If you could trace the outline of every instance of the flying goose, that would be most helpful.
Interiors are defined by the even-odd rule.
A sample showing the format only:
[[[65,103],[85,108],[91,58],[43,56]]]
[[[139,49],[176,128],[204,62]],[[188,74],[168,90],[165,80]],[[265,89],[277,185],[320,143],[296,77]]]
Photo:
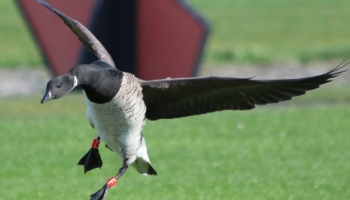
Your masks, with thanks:
[[[78,164],[84,166],[84,172],[103,166],[98,150],[100,139],[104,142],[108,148],[119,155],[122,160],[122,166],[116,175],[109,179],[103,187],[91,196],[91,200],[100,200],[104,199],[109,188],[116,184],[118,180],[127,170],[131,164],[141,175],[158,175],[151,165],[147,151],[145,139],[142,132],[146,120],[169,119],[196,115],[225,110],[247,110],[252,109],[257,105],[262,105],[289,100],[293,97],[305,94],[305,91],[316,89],[321,85],[326,83],[346,70],[340,70],[348,64],[341,64],[327,73],[311,77],[296,79],[274,80],[255,80],[248,78],[214,77],[188,78],[168,79],[148,81],[140,80],[133,75],[118,70],[108,52],[89,30],[80,23],[58,11],[42,0],[36,0],[60,17],[63,21],[77,36],[84,45],[88,49],[97,56],[98,60],[90,64],[85,64],[74,67],[64,75],[53,78],[48,82],[45,94],[40,103],[60,98],[69,92],[77,86],[82,86],[87,109],[87,118],[92,128],[96,130],[98,137],[93,140],[91,147],[87,154],[82,157]]]

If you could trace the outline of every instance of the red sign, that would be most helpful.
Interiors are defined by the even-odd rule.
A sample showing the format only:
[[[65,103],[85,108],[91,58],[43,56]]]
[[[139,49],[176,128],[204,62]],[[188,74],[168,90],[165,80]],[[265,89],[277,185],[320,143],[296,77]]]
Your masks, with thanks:
[[[204,45],[208,31],[208,26],[202,18],[191,9],[183,2],[179,0],[134,0],[132,9],[132,13],[136,13],[134,17],[135,22],[134,24],[136,33],[132,35],[136,48],[131,48],[133,56],[136,60],[129,67],[136,68],[129,71],[135,72],[138,77],[142,79],[157,79],[169,77],[187,77],[195,75],[197,67],[200,61]],[[78,39],[64,23],[55,15],[51,13],[41,5],[31,0],[17,0],[33,32],[43,54],[54,75],[60,75],[65,73],[77,64],[83,47]],[[78,0],[62,0],[58,1],[50,0],[46,1],[57,9],[88,27],[91,19],[94,19],[93,13],[97,13],[96,9],[106,9],[108,1]],[[105,41],[112,42],[118,37],[109,35],[102,39]],[[114,60],[119,55],[112,55],[114,51],[109,48],[110,53]],[[124,48],[117,45],[111,45],[115,48]],[[115,20],[110,18],[106,19],[98,18],[100,20]],[[115,17],[119,17],[116,12]],[[112,29],[116,27],[109,27]]]

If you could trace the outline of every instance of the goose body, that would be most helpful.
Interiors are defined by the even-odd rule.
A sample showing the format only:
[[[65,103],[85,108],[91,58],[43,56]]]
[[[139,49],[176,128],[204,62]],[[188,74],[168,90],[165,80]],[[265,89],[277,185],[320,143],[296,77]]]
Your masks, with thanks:
[[[119,90],[111,100],[105,103],[98,103],[92,102],[84,91],[85,100],[87,108],[87,117],[90,124],[96,131],[101,139],[108,147],[119,155],[123,159],[127,159],[127,164],[133,166],[141,174],[147,175],[151,168],[149,158],[147,152],[145,140],[142,133],[143,126],[145,125],[145,117],[146,107],[142,99],[142,88],[133,75],[125,72],[121,82],[121,86]]]
[[[43,103],[51,100],[60,98],[77,86],[81,86],[84,92],[87,109],[87,118],[92,128],[96,130],[98,137],[94,140],[88,153],[82,157],[78,164],[83,165],[85,172],[103,166],[98,150],[99,139],[103,141],[107,147],[120,156],[123,164],[116,175],[107,181],[103,187],[90,197],[94,200],[100,200],[104,199],[108,191],[126,171],[132,165],[140,174],[149,175],[158,175],[151,165],[147,151],[145,139],[142,132],[146,118],[149,120],[168,119],[191,116],[224,110],[247,110],[252,109],[257,105],[262,105],[290,100],[295,96],[303,95],[307,91],[315,89],[347,70],[340,70],[348,64],[340,65],[326,73],[315,76],[297,79],[271,80],[254,80],[250,78],[211,77],[167,79],[148,81],[140,80],[131,74],[119,71],[116,67],[110,55],[103,46],[86,27],[53,8],[43,0],[36,0],[61,18],[64,22],[78,37],[88,50],[96,55],[98,60],[90,64],[79,65],[73,68],[64,75],[53,78],[48,82],[45,94],[41,101]]]

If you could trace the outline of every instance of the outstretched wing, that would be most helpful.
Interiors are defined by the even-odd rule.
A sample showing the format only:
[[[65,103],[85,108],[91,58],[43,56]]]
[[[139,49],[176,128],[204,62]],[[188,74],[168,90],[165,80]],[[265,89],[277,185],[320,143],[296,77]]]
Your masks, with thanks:
[[[150,120],[166,119],[190,116],[224,110],[245,110],[252,109],[257,105],[264,105],[270,103],[276,103],[282,101],[290,100],[294,96],[305,95],[305,91],[312,90],[323,84],[331,81],[330,79],[337,76],[346,70],[343,71],[339,70],[348,64],[341,65],[326,73],[318,76],[296,79],[274,80],[253,80],[250,78],[244,79],[224,77],[185,78],[181,79],[169,79],[150,81],[140,81],[143,89],[143,97],[147,108],[146,117]]]
[[[102,61],[106,62],[107,63],[113,67],[116,68],[114,63],[111,57],[105,48],[87,28],[77,21],[65,15],[59,11],[49,5],[49,4],[42,0],[37,0],[39,3],[43,5],[62,19],[65,24],[74,32],[79,39],[89,51],[90,51]]]

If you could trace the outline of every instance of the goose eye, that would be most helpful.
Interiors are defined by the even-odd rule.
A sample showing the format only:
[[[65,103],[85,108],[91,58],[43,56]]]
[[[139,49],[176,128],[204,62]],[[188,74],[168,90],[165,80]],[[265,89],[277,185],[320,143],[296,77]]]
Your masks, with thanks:
[[[62,85],[62,84],[60,84],[56,86],[58,87],[56,88],[60,88]]]

